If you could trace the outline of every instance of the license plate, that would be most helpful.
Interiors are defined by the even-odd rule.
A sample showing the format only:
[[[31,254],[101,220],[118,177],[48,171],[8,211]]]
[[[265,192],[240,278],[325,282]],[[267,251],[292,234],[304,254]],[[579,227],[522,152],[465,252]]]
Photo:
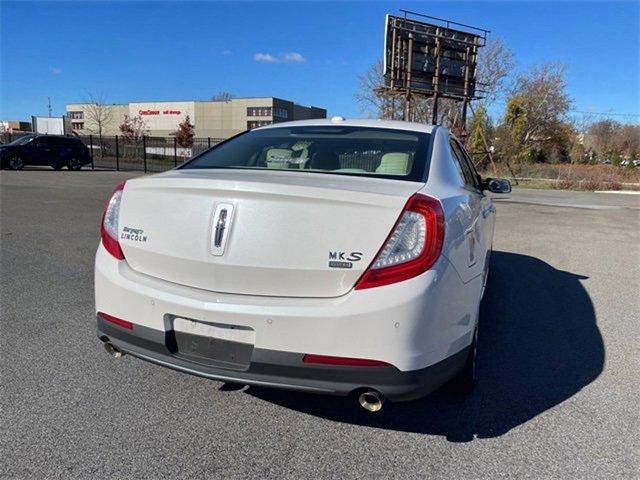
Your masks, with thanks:
[[[175,318],[173,324],[174,331],[184,333],[234,342],[251,344],[252,346],[255,342],[255,331],[248,327],[207,323],[189,319],[179,318]]]
[[[177,350],[175,354],[201,364],[236,369],[245,369],[249,366],[255,340],[255,332],[249,328],[206,323],[187,319],[178,318],[174,320],[174,328],[173,333]]]

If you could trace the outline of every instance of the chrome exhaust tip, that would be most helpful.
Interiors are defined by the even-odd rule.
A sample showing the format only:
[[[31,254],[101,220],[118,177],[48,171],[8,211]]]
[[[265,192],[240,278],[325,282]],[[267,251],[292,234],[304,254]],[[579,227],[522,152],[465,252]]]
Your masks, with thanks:
[[[116,347],[110,342],[104,342],[104,348],[106,352],[110,355],[115,358],[120,358],[124,356],[124,352],[123,352]]]
[[[360,394],[358,398],[358,402],[362,408],[370,412],[378,412],[382,407],[384,403],[385,399],[381,393],[374,390],[369,390],[371,391],[366,391]]]

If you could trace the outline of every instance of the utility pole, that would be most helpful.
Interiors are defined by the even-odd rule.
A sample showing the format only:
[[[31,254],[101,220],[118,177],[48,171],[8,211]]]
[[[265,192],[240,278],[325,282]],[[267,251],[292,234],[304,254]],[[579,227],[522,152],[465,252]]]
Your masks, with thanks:
[[[52,116],[52,112],[51,101],[50,97],[48,97],[48,117],[50,117]]]

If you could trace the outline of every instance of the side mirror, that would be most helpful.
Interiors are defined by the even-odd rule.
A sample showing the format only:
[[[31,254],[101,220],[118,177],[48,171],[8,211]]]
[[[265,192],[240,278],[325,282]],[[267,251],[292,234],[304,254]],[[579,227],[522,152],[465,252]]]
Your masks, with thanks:
[[[509,180],[505,179],[491,178],[487,178],[484,182],[484,189],[485,189],[493,193],[510,193],[512,190],[511,184]]]

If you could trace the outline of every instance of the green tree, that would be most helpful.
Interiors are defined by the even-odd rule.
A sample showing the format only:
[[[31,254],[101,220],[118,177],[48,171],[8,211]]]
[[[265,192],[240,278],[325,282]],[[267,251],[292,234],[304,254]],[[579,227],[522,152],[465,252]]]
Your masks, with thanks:
[[[526,99],[521,95],[513,95],[508,101],[505,110],[503,121],[498,130],[498,135],[499,157],[503,160],[512,160],[516,161],[521,160],[526,156],[523,146],[523,138],[526,127]]]
[[[475,110],[471,120],[471,122],[469,130],[470,132],[468,141],[470,150],[474,153],[481,152],[485,152],[486,149],[485,144],[485,140],[489,141],[491,137],[491,123],[485,107],[481,105]]]
[[[467,138],[467,146],[473,157],[477,167],[481,169],[485,168],[491,159],[487,150],[490,145],[492,137],[492,125],[486,109],[484,105],[481,105],[474,110],[469,127],[469,135]]]
[[[527,103],[525,97],[522,95],[518,94],[512,96],[508,101],[505,109],[504,120],[505,125],[513,136],[521,140],[526,129],[527,111]]]

